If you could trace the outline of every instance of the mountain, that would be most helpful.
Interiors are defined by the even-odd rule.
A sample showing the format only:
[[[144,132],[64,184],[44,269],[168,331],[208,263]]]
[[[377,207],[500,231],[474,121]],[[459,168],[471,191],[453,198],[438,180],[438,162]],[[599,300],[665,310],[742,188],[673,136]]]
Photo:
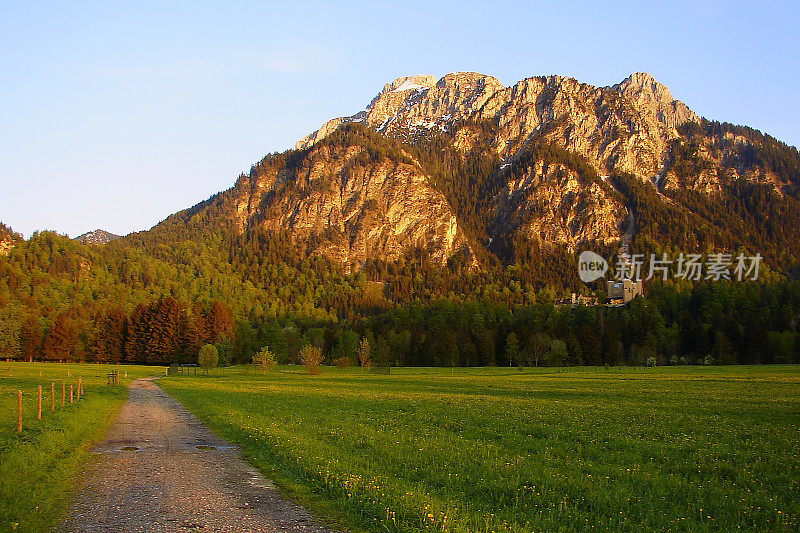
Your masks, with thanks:
[[[122,238],[121,237],[101,229],[97,229],[93,231],[85,233],[75,238],[75,240],[83,244],[105,245],[114,240]]]
[[[329,121],[296,143],[295,150],[267,156],[238,179],[234,187],[199,205],[170,217],[164,225],[198,231],[224,227],[244,236],[255,229],[287,234],[309,254],[327,257],[350,272],[373,260],[392,262],[415,249],[424,248],[435,264],[444,265],[456,256],[465,265],[517,262],[532,245],[570,254],[580,249],[658,251],[679,247],[688,252],[719,250],[761,252],[775,268],[788,269],[800,261],[800,157],[796,150],[754,129],[703,120],[647,73],[636,73],[611,87],[597,87],[562,76],[532,77],[507,87],[491,76],[457,71],[437,80],[428,75],[400,77],[384,87],[362,112]]]

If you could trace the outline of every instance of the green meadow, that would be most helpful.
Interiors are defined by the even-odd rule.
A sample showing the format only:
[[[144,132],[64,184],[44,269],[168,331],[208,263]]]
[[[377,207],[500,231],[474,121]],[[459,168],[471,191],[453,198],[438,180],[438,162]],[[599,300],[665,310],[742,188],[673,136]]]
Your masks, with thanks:
[[[154,374],[154,368],[80,364],[0,362],[0,531],[45,531],[62,517],[70,498],[78,483],[81,470],[88,459],[88,451],[92,442],[102,437],[102,433],[127,397],[127,383],[133,378]],[[111,393],[107,392],[106,374],[114,369],[120,370],[120,383]],[[17,390],[23,393],[23,432],[17,433]],[[43,387],[42,420],[37,420],[37,385]],[[56,393],[55,411],[51,413],[50,390],[51,383],[55,383]],[[84,396],[77,401],[77,377],[83,380]],[[66,385],[65,406],[61,406],[61,381]],[[73,386],[75,403],[69,405],[69,385]]]
[[[244,367],[208,375],[161,378],[158,383],[222,435],[241,446],[246,456],[285,490],[324,515],[352,528],[376,531],[554,531],[613,530],[729,531],[734,530],[798,531],[800,517],[800,366],[676,367],[649,369],[393,369],[390,375],[368,374],[356,369],[331,369],[312,377],[299,367],[283,367],[264,375]]]

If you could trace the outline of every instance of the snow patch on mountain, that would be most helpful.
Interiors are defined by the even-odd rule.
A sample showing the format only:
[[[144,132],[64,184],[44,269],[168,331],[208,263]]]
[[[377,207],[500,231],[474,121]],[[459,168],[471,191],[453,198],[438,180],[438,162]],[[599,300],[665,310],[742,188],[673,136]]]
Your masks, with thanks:
[[[411,90],[428,89],[428,87],[421,85],[410,80],[406,80],[399,86],[391,91],[391,93],[396,93]]]

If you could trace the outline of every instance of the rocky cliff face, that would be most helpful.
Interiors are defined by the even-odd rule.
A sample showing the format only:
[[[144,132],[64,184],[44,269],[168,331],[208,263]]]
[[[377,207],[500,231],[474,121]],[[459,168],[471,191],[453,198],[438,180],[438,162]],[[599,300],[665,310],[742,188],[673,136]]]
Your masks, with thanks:
[[[492,239],[520,233],[530,239],[535,239],[546,243],[565,244],[573,251],[583,244],[594,243],[607,246],[619,243],[622,233],[622,223],[628,215],[625,206],[613,193],[609,186],[594,182],[588,182],[571,169],[563,165],[538,161],[527,169],[522,178],[509,180],[498,195],[496,211],[497,215],[491,228]]]
[[[410,247],[428,248],[434,261],[443,264],[456,251],[466,246],[466,239],[452,210],[443,194],[432,187],[428,178],[408,156],[403,154],[398,158],[390,158],[370,153],[359,139],[343,138],[337,142],[316,144],[293,169],[270,162],[241,180],[234,189],[237,225],[242,230],[257,226],[273,231],[289,231],[294,239],[311,244],[312,253],[320,253],[345,266],[347,270],[360,268],[366,259],[379,257],[389,261],[396,260]]]
[[[8,254],[11,249],[15,246],[18,240],[21,240],[21,236],[17,234],[10,228],[1,222],[0,223],[0,255],[4,256]]]
[[[7,255],[13,247],[15,243],[12,239],[8,237],[0,236],[0,255]]]

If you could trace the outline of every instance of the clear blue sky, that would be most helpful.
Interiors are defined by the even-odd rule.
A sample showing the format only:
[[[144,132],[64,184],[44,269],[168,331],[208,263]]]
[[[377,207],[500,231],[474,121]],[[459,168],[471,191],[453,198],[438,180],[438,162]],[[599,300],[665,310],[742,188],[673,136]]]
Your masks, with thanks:
[[[385,83],[401,75],[471,70],[494,75],[507,85],[529,76],[561,73],[595,85],[611,85],[635,71],[648,71],[701,116],[755,127],[795,146],[800,145],[800,2],[502,2],[394,2],[383,8],[382,3],[262,2],[81,2],[0,2],[0,220],[26,235],[37,229],[50,229],[73,236],[100,227],[119,234],[149,228],[163,218],[231,186],[238,175],[268,152],[284,150],[327,119],[360,111]]]

